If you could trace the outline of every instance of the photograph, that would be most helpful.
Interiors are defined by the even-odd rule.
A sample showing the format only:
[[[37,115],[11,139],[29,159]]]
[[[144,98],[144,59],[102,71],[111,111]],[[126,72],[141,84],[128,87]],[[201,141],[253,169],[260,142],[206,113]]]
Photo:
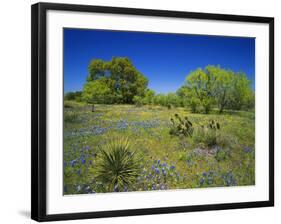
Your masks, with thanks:
[[[234,187],[255,185],[255,38],[171,33],[142,32],[70,28],[63,28],[63,79],[64,84],[63,141],[63,195],[117,192],[152,191],[220,187]]]

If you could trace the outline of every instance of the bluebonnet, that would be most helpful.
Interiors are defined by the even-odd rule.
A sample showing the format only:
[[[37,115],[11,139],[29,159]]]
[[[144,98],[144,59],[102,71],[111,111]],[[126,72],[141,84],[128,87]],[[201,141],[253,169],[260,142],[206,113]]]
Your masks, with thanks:
[[[170,170],[174,170],[175,168],[175,166],[173,164],[171,167],[170,165]]]
[[[155,171],[158,175],[160,173],[159,168],[156,168]]]
[[[117,129],[119,130],[123,130],[127,128],[129,124],[128,123],[128,122],[124,120],[121,120],[117,122]]]
[[[162,169],[162,172],[164,176],[166,175],[166,171],[163,167]]]
[[[114,192],[118,192],[119,191],[118,186],[119,185],[115,185],[114,188]]]
[[[86,163],[86,161],[84,157],[85,156],[81,156],[80,160],[81,158],[81,163],[84,164]]]
[[[94,126],[92,128],[92,134],[96,135],[100,135],[106,132],[107,129],[105,128]]]
[[[212,171],[207,171],[209,172],[204,172],[202,173],[202,177],[199,182],[199,183],[201,186],[205,183],[208,185],[212,185],[214,180],[214,175],[216,174]]]
[[[71,166],[74,167],[77,162],[77,160],[75,159],[71,161],[70,162]]]
[[[249,147],[244,147],[244,151],[245,153],[249,153],[253,151],[253,149]]]
[[[92,193],[91,187],[90,186],[86,186],[85,188],[85,192],[88,193]]]
[[[223,180],[224,180],[226,185],[229,186],[236,186],[237,184],[237,182],[232,172],[230,171],[228,172],[227,173],[222,175]]]

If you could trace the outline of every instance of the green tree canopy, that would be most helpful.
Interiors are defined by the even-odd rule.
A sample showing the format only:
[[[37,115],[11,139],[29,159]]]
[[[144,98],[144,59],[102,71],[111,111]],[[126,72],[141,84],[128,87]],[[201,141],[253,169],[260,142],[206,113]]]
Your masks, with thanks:
[[[147,89],[148,79],[136,69],[128,58],[124,57],[113,57],[111,61],[107,62],[99,59],[95,59],[91,61],[88,67],[89,73],[84,89],[89,89],[93,85],[89,83],[102,79],[102,85],[106,86],[106,89],[111,91],[106,91],[106,94],[110,94],[107,98],[111,98],[114,103],[133,103],[134,96],[139,96],[143,97]],[[94,100],[96,94],[99,95],[95,91],[95,89],[91,90],[92,97]],[[88,92],[88,98],[89,96],[89,90]]]
[[[213,97],[213,91],[214,81],[212,78],[206,71],[200,68],[190,73],[187,77],[185,83],[186,90],[189,90],[189,93],[188,93],[191,98],[190,100],[194,100],[196,97],[199,102],[205,113],[209,113],[210,110],[213,103],[214,98]]]
[[[80,91],[76,91],[74,92],[68,92],[64,95],[64,99],[66,100],[70,100],[81,101],[82,92]]]
[[[243,107],[247,109],[253,107],[254,103],[254,93],[252,89],[250,80],[248,80],[246,75],[242,73],[236,73],[230,70],[223,69],[218,66],[213,66],[209,65],[202,69],[200,68],[190,73],[186,78],[185,84],[177,91],[177,94],[183,98],[184,98],[188,105],[191,106],[193,112],[196,112],[198,107],[202,107],[205,113],[209,113],[213,105],[216,104],[220,113],[226,108],[239,110]]]
[[[111,93],[112,93],[110,88],[108,86],[107,79],[103,78],[101,78],[96,80],[87,82],[86,83],[84,86],[82,95],[82,99],[87,102],[92,103],[111,103],[112,99]]]

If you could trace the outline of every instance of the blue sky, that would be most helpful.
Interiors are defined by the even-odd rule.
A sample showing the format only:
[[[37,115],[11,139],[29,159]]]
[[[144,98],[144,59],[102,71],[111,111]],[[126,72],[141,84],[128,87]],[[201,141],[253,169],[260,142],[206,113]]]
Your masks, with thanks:
[[[172,34],[116,31],[75,29],[64,29],[64,90],[65,92],[82,90],[84,84],[88,73],[87,68],[89,63],[94,57],[108,61],[114,56],[126,57],[130,58],[136,68],[149,79],[149,87],[158,93],[175,92],[183,83],[188,73],[200,67],[203,68],[207,65],[220,65],[222,68],[231,69],[237,72],[242,70],[252,82],[254,89],[255,69],[255,38],[249,38],[193,35],[181,34]]]

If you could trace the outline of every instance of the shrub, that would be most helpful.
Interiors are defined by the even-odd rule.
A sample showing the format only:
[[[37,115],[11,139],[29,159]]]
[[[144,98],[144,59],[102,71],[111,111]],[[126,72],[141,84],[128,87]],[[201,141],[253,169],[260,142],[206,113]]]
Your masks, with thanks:
[[[209,114],[211,110],[212,104],[212,100],[207,98],[208,99],[205,99],[202,101],[203,111],[205,114]]]
[[[191,109],[192,114],[193,113],[196,113],[197,112],[197,108],[199,104],[200,103],[198,99],[194,97],[192,97],[189,101],[188,103]]]
[[[187,136],[191,137],[193,133],[194,130],[193,125],[188,119],[187,117],[183,117],[185,118],[183,119],[177,114],[175,114],[175,119],[171,118],[171,121],[172,125],[169,132],[171,135],[180,136]]]
[[[74,101],[66,101],[65,99],[64,104],[64,108],[75,108],[79,106],[79,103],[78,103]]]
[[[229,158],[230,156],[230,152],[229,148],[224,149],[218,146],[216,146],[215,151],[215,158],[218,162],[223,161]]]
[[[134,104],[138,107],[141,107],[143,104],[143,99],[139,96],[134,96],[133,100]]]
[[[171,103],[170,105],[169,103],[167,106],[167,110],[168,108],[170,110],[172,107]]]
[[[214,146],[218,144],[219,133],[218,132],[220,129],[220,125],[219,123],[214,121],[215,120],[211,120],[207,125],[199,127],[196,132],[194,136],[194,141],[200,144],[202,144],[203,147],[210,147]]]
[[[140,167],[139,162],[134,152],[130,150],[130,145],[127,139],[119,139],[112,142],[102,147],[99,156],[96,166],[97,171],[96,175],[96,179],[107,185],[108,191],[121,191],[133,185],[139,173],[139,169]]]
[[[73,123],[71,122],[76,122],[78,120],[78,116],[77,112],[69,111],[65,111],[64,114],[64,122],[69,122]]]

